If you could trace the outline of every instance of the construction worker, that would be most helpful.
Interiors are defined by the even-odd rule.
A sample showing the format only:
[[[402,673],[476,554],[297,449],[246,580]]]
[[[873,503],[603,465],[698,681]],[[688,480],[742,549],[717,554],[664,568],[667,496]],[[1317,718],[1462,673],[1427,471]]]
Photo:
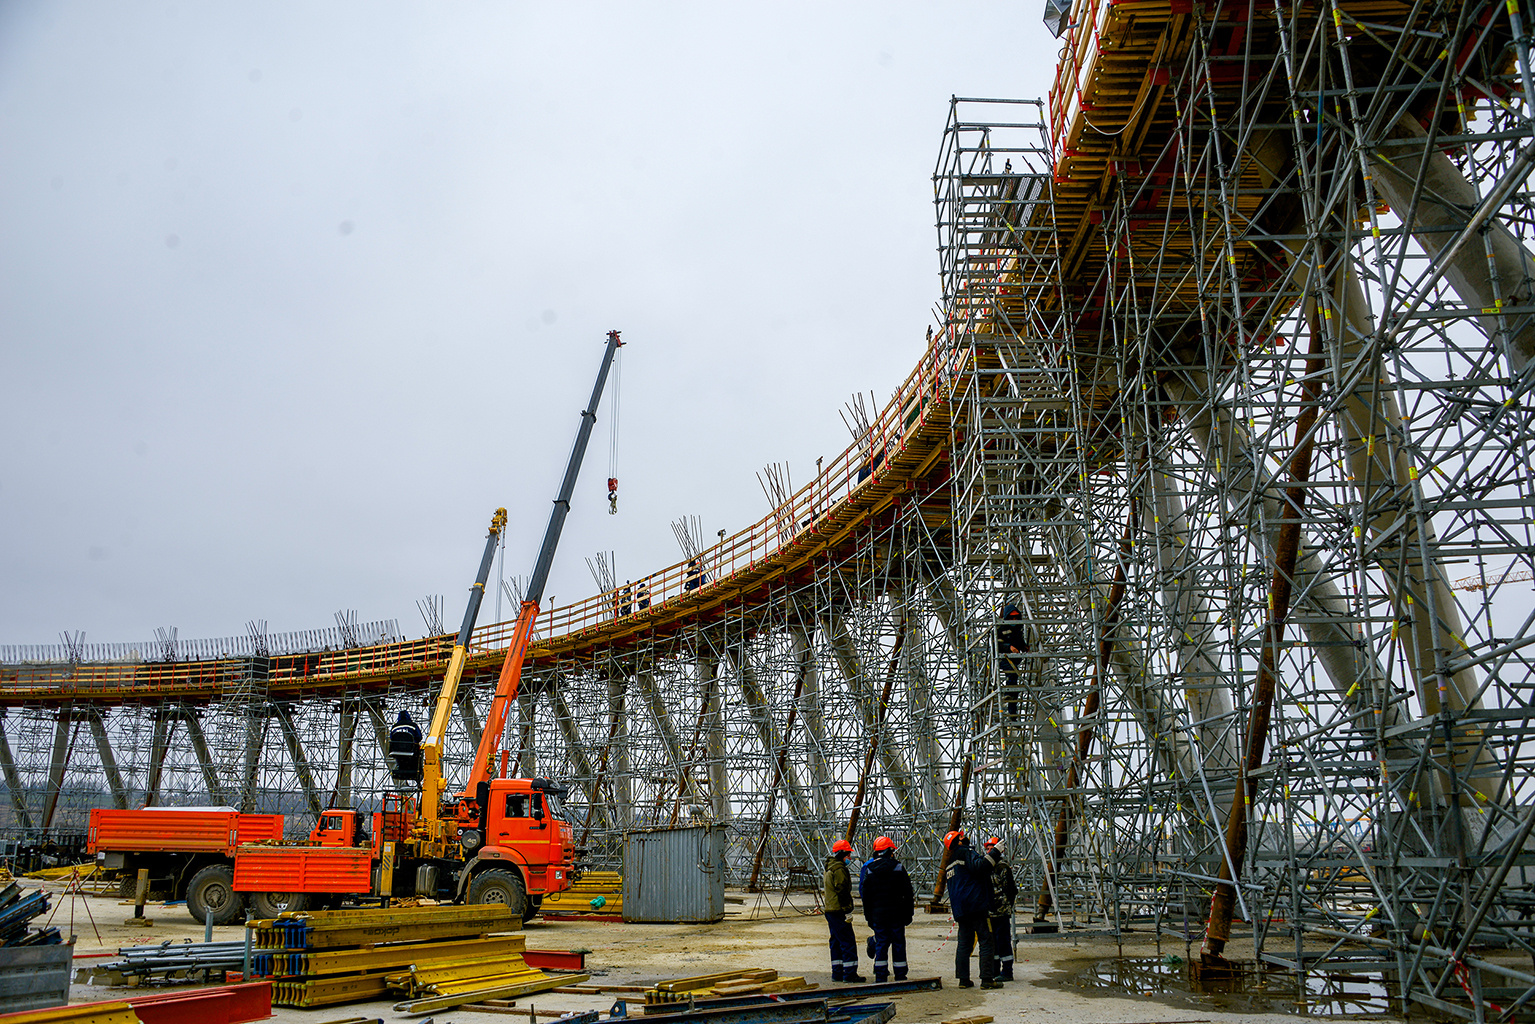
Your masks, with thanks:
[[[1002,982],[998,980],[989,915],[991,900],[990,865],[986,858],[973,849],[964,830],[950,831],[943,839],[948,858],[944,876],[952,916],[958,926],[956,941],[955,968],[959,988],[973,987],[969,963],[971,952],[979,941],[981,986],[985,989],[1002,988]]]
[[[892,973],[895,981],[905,980],[908,974],[904,929],[913,920],[914,890],[905,866],[894,856],[898,845],[889,836],[879,836],[873,843],[874,855],[864,865],[860,874],[859,891],[864,916],[872,931],[870,955],[873,962],[873,976],[876,983],[886,982]]]
[[[1012,869],[1006,858],[1003,840],[993,835],[984,842],[985,859],[989,860],[992,898],[989,915],[992,928],[994,949],[998,962],[1000,979],[1007,981],[1014,980],[1014,950],[1016,938],[1015,908],[1018,890]]]
[[[851,878],[846,861],[853,852],[853,846],[846,839],[839,839],[832,845],[832,855],[826,858],[824,879],[823,910],[829,929],[829,941],[833,981],[859,983],[867,980],[857,974],[858,962],[856,941],[848,916],[853,909]]]
[[[1017,698],[1016,689],[1019,685],[1020,669],[1027,646],[1020,609],[1014,604],[1006,604],[1002,611],[1002,622],[996,633],[999,669],[1005,686],[1012,689],[1004,694],[1006,711],[1009,718],[1015,718],[1017,714]]]

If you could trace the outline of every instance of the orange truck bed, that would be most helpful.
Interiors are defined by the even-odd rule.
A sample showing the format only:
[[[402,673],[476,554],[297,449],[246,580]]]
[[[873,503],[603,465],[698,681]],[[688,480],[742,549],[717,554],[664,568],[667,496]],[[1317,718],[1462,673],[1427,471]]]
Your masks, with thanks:
[[[172,810],[152,808],[125,810],[97,808],[90,812],[87,849],[90,853],[105,852],[136,853],[140,852],[215,853],[232,856],[239,844],[282,840],[284,816],[217,810]]]
[[[372,890],[372,851],[370,847],[317,847],[249,846],[240,848],[235,855],[234,887],[237,891],[286,893],[290,892],[335,894],[366,893]]]

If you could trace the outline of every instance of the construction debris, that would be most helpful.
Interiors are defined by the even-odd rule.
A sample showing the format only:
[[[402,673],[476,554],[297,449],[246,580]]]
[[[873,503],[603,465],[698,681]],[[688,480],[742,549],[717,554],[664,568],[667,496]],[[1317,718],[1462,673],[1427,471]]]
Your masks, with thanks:
[[[568,891],[546,894],[540,906],[540,914],[545,917],[580,917],[595,920],[622,921],[623,897],[623,879],[621,873],[612,871],[585,871]]]

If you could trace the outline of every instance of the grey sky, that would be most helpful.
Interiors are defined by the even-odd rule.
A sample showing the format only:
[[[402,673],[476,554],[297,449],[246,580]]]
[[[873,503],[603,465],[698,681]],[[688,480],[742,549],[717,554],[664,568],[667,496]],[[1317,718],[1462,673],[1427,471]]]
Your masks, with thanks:
[[[549,589],[560,604],[594,591],[583,556],[614,549],[621,578],[678,560],[668,520],[697,513],[707,532],[741,529],[768,511],[754,471],[787,458],[797,485],[849,440],[836,411],[855,389],[886,396],[915,363],[938,287],[930,178],[950,95],[1043,95],[1056,50],[1033,3],[785,5],[266,3],[11,3],[0,5],[0,520],[0,643],[45,643],[78,628],[92,641],[139,640],[170,624],[185,637],[237,634],[252,617],[279,631],[328,625],[339,607],[422,631],[414,599],[441,592],[456,623],[494,507],[510,509],[507,574],[527,572],[609,327],[623,329],[621,514],[606,515],[607,401]]]

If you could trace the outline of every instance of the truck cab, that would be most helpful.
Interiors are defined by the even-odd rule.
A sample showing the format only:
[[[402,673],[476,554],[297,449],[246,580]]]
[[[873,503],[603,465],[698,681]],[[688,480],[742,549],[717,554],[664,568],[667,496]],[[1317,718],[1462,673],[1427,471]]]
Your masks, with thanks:
[[[333,808],[323,811],[315,828],[309,835],[310,842],[321,847],[360,847],[368,845],[362,822],[362,818],[354,808]]]
[[[497,778],[482,784],[474,800],[461,804],[458,836],[467,860],[458,880],[458,893],[472,903],[501,902],[520,907],[525,918],[535,915],[544,895],[570,888],[574,866],[573,828],[564,818],[563,798],[568,790],[544,778],[522,779]]]

